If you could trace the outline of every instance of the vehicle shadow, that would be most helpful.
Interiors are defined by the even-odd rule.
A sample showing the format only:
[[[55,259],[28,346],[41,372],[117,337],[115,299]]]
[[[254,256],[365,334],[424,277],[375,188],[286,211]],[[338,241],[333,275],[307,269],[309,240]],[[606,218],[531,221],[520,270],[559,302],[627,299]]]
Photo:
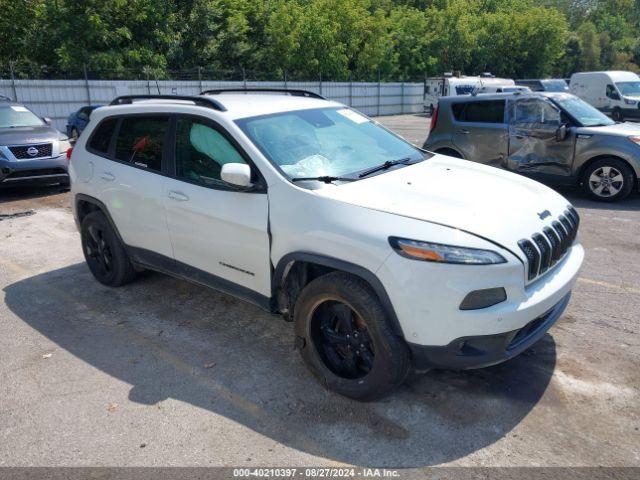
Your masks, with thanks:
[[[497,441],[513,429],[537,404],[549,383],[556,363],[555,343],[549,334],[529,351],[503,365],[469,372],[434,371],[412,377],[407,384],[380,402],[358,403],[327,392],[313,380],[293,347],[291,325],[252,306],[217,292],[158,274],[146,274],[133,284],[115,290],[104,287],[95,282],[84,264],[78,264],[26,278],[4,288],[6,306],[31,327],[84,362],[131,385],[129,400],[150,406],[171,397],[228,418],[289,447],[331,460],[364,466],[420,467],[456,460]]]
[[[35,199],[63,193],[69,191],[70,186],[60,185],[55,185],[51,186],[31,186],[9,187],[3,187],[0,191],[0,204],[21,200]]]

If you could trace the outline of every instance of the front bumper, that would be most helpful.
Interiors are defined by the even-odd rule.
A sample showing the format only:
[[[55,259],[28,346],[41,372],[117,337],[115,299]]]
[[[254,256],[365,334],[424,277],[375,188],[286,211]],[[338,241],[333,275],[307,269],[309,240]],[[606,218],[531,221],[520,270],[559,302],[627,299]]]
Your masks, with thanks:
[[[68,163],[65,153],[57,157],[41,159],[12,161],[6,160],[0,160],[0,187],[7,187],[30,184],[36,184],[41,185],[62,183],[69,184],[68,167]]]
[[[462,370],[467,369],[481,368],[504,362],[518,355],[541,339],[544,335],[563,313],[569,301],[571,294],[569,293],[551,309],[539,317],[529,322],[523,328],[499,334],[464,337],[456,339],[445,346],[425,346],[408,343],[412,354],[414,367],[419,370],[424,370],[432,368],[442,368]]]

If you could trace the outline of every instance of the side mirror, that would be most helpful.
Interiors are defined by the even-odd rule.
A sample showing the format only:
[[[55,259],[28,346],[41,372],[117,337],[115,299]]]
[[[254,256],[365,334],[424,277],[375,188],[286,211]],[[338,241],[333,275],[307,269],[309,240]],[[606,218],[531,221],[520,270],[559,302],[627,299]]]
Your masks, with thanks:
[[[565,140],[567,136],[568,131],[567,130],[567,125],[565,124],[561,124],[556,131],[556,140],[559,142]]]
[[[47,117],[43,117],[42,120],[46,123],[44,124],[51,125],[52,123],[52,122],[51,118]]]
[[[241,163],[227,163],[222,166],[221,173],[221,179],[225,182],[231,185],[243,188],[248,188],[252,186],[251,179],[251,169],[249,165]]]

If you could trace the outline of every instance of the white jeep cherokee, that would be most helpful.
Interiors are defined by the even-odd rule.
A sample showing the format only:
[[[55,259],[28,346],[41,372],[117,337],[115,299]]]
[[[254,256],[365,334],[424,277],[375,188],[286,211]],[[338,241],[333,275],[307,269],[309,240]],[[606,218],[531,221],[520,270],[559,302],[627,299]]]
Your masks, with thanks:
[[[565,309],[585,253],[577,240],[578,215],[565,198],[539,183],[499,169],[420,150],[356,111],[312,93],[296,90],[231,91],[226,89],[191,97],[135,96],[117,98],[110,106],[96,109],[72,153],[70,168],[74,216],[81,233],[84,256],[93,275],[105,285],[120,286],[132,280],[139,269],[152,269],[222,290],[295,322],[295,342],[309,368],[325,387],[358,400],[373,399],[401,384],[411,367],[421,370],[437,367],[464,369],[493,365],[515,356],[540,339]]]

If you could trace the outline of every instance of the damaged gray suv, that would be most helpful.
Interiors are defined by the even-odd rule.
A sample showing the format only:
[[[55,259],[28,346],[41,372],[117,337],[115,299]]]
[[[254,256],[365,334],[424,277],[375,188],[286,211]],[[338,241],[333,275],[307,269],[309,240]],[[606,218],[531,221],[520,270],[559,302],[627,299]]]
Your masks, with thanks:
[[[509,170],[552,185],[581,185],[592,198],[601,201],[618,201],[628,196],[638,185],[640,174],[640,124],[617,123],[574,95],[564,93],[534,92],[523,94],[498,94],[440,98],[438,107],[432,116],[430,133],[423,147],[428,150]]]

